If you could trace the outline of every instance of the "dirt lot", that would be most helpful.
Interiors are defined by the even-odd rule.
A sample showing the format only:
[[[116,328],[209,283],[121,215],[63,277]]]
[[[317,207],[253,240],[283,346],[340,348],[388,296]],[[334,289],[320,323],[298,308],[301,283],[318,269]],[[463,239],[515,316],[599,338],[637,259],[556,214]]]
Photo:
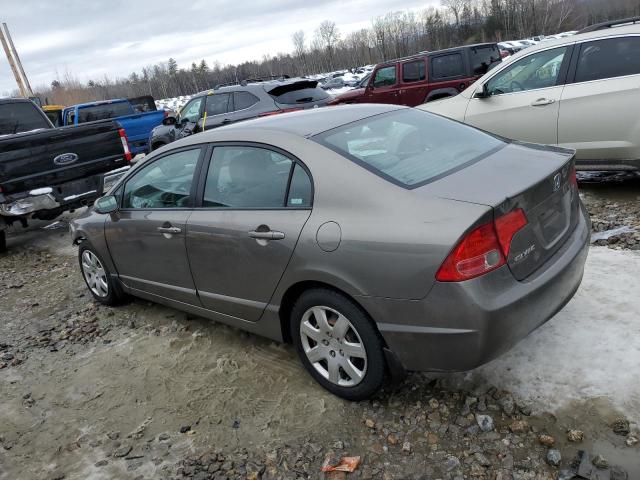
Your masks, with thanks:
[[[636,340],[640,332],[637,270],[640,262],[640,192],[637,179],[588,177],[582,182],[583,196],[594,218],[594,227],[603,237],[591,251],[582,288],[565,310],[500,359],[469,374],[441,376],[412,374],[398,387],[388,389],[369,402],[350,403],[331,396],[315,384],[300,366],[293,349],[164,307],[137,300],[115,309],[95,305],[86,291],[66,229],[43,229],[43,223],[9,236],[10,252],[0,257],[0,479],[20,479],[319,478],[321,465],[326,456],[360,455],[363,461],[349,478],[500,479],[554,479],[571,464],[579,449],[591,455],[584,464],[611,465],[599,471],[615,479],[640,479],[640,446],[637,442],[640,413],[640,387],[636,378],[640,352]]]

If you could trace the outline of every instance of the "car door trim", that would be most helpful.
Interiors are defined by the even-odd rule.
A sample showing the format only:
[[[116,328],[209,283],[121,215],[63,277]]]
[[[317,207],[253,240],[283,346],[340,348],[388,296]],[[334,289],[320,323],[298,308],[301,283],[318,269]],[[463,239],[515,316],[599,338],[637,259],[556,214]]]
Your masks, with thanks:
[[[198,291],[194,289],[190,289],[169,284],[162,283],[136,277],[125,275],[119,274],[119,278],[124,281],[131,281],[153,286],[161,288],[175,291],[194,296],[194,298],[197,298]],[[130,285],[124,284],[129,288],[137,288]]]

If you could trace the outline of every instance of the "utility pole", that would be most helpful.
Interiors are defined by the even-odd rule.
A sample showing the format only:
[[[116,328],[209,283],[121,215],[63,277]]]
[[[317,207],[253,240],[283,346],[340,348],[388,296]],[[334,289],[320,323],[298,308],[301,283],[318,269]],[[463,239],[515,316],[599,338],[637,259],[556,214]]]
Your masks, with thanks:
[[[0,29],[0,40],[15,78],[22,96],[26,98],[34,97],[29,83],[10,35],[6,23],[3,23]]]

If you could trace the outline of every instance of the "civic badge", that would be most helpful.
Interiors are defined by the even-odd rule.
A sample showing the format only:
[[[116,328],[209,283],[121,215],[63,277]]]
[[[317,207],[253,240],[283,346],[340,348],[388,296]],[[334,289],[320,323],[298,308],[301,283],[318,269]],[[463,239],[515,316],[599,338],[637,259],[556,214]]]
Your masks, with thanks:
[[[79,158],[77,154],[73,153],[65,153],[57,156],[53,159],[53,163],[56,165],[61,166],[69,165],[75,163],[78,159]]]
[[[560,173],[557,173],[553,178],[553,192],[555,192],[559,190],[561,185],[561,178],[562,178]]]

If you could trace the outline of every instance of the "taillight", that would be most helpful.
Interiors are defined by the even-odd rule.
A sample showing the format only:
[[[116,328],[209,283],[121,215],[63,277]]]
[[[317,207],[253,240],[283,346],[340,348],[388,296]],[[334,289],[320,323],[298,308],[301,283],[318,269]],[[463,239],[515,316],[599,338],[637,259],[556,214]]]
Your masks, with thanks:
[[[275,110],[277,111],[272,111],[260,113],[259,116],[260,117],[269,116],[278,114],[283,113],[281,110]]]
[[[514,235],[528,223],[523,210],[518,208],[500,217],[495,220],[495,226],[499,242],[502,248],[505,258],[508,258],[511,242]]]
[[[118,131],[124,151],[125,160],[126,159],[129,163],[132,159],[132,155],[129,148],[128,141],[125,130],[121,128]]]
[[[572,166],[569,174],[571,186],[576,189],[578,189],[577,173],[576,170],[575,166]]]
[[[445,260],[436,274],[436,280],[443,282],[455,282],[467,280],[477,277],[500,267],[506,263],[512,239],[516,232],[523,228],[527,223],[526,217],[521,209],[516,209],[498,218],[493,222],[481,225],[470,232],[462,239]]]
[[[273,111],[266,112],[259,114],[259,117],[269,116],[279,114],[290,112],[303,110],[303,108],[299,107],[295,107],[293,108],[281,109]]]

